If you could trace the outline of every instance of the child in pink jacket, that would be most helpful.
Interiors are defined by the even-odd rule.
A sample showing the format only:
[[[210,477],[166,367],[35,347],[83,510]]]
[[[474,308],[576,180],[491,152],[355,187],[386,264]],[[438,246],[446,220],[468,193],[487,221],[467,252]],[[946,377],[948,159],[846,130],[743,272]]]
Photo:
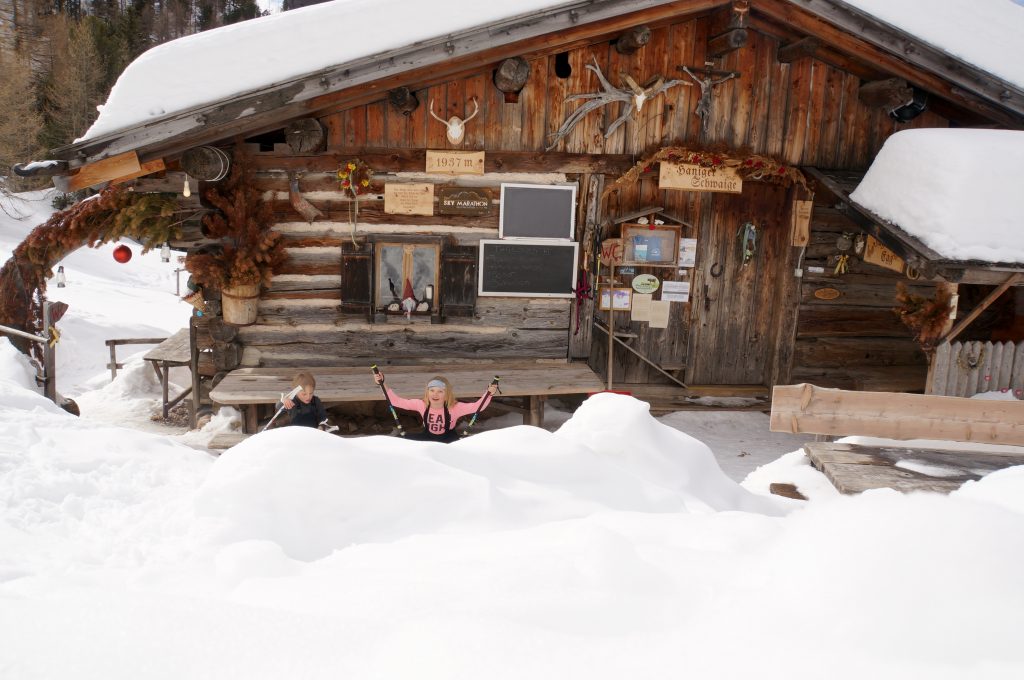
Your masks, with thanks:
[[[424,425],[424,432],[408,435],[407,439],[425,441],[452,442],[460,438],[455,426],[458,419],[472,414],[487,407],[497,389],[497,384],[490,385],[484,395],[473,403],[456,401],[449,381],[441,376],[436,376],[427,383],[423,399],[407,399],[399,396],[385,385],[386,392],[393,406],[400,409],[415,412],[420,415]],[[381,372],[374,375],[375,382],[379,385],[383,384],[385,378]]]

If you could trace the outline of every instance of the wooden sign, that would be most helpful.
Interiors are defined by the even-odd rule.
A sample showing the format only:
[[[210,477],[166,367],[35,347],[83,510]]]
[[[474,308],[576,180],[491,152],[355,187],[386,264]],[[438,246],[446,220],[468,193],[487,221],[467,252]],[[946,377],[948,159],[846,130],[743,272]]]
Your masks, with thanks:
[[[840,297],[842,293],[838,289],[827,287],[814,290],[813,295],[816,299],[828,301],[834,300]]]
[[[813,201],[795,200],[792,207],[793,231],[792,246],[806,246],[809,242],[809,233],[810,223],[813,205]]]
[[[712,168],[704,167],[696,164],[680,163],[673,163],[662,161],[660,165],[659,182],[660,188],[677,189],[692,191],[709,192],[742,193],[742,179],[738,174],[735,169],[726,167]]]
[[[873,237],[868,235],[866,240],[866,244],[863,258],[864,262],[870,263],[897,272],[903,272],[905,264],[904,260]]]
[[[484,174],[484,168],[485,152],[479,151],[433,150],[426,150],[426,173],[461,174],[480,175]]]
[[[433,216],[433,193],[434,185],[430,183],[424,183],[408,184],[386,183],[384,189],[384,213],[389,214],[422,215]]]
[[[600,260],[602,265],[610,265],[619,266],[623,261],[623,244],[621,238],[610,238],[602,241],[601,246]]]
[[[448,215],[466,215],[475,216],[488,215],[491,210],[491,195],[489,190],[481,188],[453,187],[439,187],[437,191],[438,201],[438,213]]]

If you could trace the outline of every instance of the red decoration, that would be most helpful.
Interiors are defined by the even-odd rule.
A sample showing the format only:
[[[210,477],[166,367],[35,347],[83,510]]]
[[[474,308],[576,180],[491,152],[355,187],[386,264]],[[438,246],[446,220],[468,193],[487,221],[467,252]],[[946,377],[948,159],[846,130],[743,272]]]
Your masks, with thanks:
[[[122,244],[116,247],[113,252],[113,256],[116,261],[123,264],[128,262],[132,258],[133,254],[131,250],[128,246]]]

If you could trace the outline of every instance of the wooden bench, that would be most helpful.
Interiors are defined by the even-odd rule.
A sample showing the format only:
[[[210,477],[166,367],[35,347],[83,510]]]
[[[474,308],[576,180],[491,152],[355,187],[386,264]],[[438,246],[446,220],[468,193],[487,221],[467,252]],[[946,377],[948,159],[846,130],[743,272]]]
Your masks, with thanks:
[[[774,387],[770,421],[770,431],[839,436],[865,436],[899,440],[936,440],[1006,445],[1006,452],[983,452],[916,447],[872,446],[818,442],[807,444],[804,448],[812,464],[826,475],[836,488],[844,493],[856,493],[873,488],[891,488],[903,491],[949,492],[970,479],[977,479],[991,471],[1024,463],[1024,448],[1015,450],[1008,447],[1024,447],[1024,402],[882,392],[855,392],[801,384]]]
[[[529,361],[495,361],[486,363],[462,364],[443,364],[439,366],[380,366],[389,387],[404,397],[417,398],[422,396],[426,383],[437,374],[443,375],[453,384],[456,398],[464,400],[475,399],[482,395],[494,374],[500,376],[501,397],[520,397],[526,402],[522,408],[502,403],[505,408],[523,413],[525,424],[543,426],[544,401],[550,396],[584,394],[601,391],[604,387],[599,377],[584,363]],[[290,392],[292,379],[299,368],[242,368],[230,372],[210,393],[211,400],[219,404],[239,407],[243,413],[243,432],[254,433],[258,426],[257,407],[262,404],[277,404],[282,393]],[[316,394],[327,406],[347,402],[383,401],[382,390],[374,383],[369,364],[365,367],[321,367],[308,369],[316,379]]]
[[[173,399],[169,401],[169,371],[170,367],[189,366],[191,357],[190,342],[190,333],[188,329],[181,329],[169,338],[165,339],[156,347],[150,350],[142,358],[151,363],[161,383],[162,389],[162,416],[166,419],[170,410],[192,392],[191,385]],[[113,346],[111,348],[113,358]]]

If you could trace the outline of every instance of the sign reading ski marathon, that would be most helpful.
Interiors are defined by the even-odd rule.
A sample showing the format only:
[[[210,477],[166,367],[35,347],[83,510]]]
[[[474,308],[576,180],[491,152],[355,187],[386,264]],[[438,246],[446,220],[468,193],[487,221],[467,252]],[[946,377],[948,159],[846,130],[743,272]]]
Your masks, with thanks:
[[[484,174],[485,151],[427,150],[425,172],[431,173],[478,175]]]
[[[487,189],[479,188],[453,187],[441,187],[437,189],[439,214],[450,215],[462,215],[479,216],[491,214],[491,194]]]
[[[734,168],[725,167],[713,168],[704,167],[696,164],[682,163],[675,163],[663,161],[660,163],[659,186],[663,188],[707,192],[742,193],[743,181]]]

